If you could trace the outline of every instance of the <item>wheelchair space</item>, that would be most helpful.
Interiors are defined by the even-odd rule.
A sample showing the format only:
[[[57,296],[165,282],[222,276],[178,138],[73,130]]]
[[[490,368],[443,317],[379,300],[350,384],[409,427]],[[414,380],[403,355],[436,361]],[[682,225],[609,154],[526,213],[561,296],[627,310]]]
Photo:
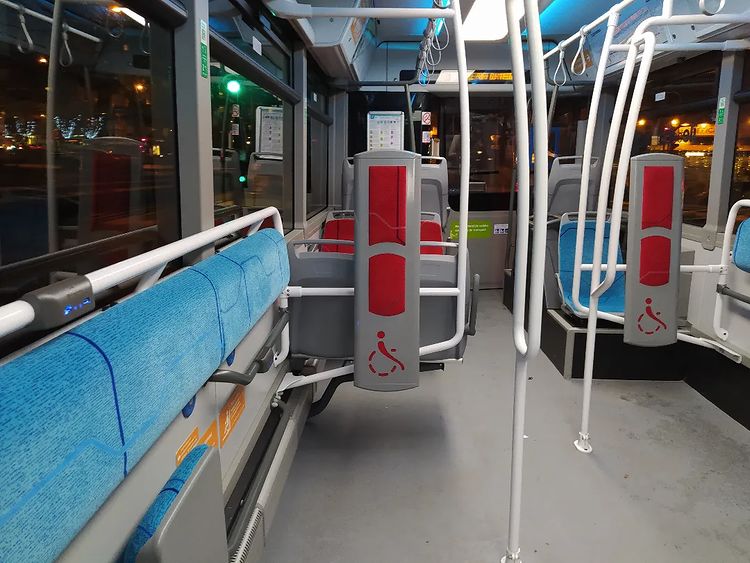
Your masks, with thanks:
[[[307,423],[271,532],[264,558],[265,563],[311,562],[374,563],[392,562],[495,563],[506,548],[514,353],[511,335],[512,315],[502,306],[499,292],[482,292],[476,337],[470,340],[464,364],[448,364],[446,373],[423,373],[420,388],[400,393],[373,393],[342,385],[327,410]],[[750,438],[747,431],[683,382],[594,381],[592,412],[592,456],[581,455],[571,446],[580,424],[581,381],[563,379],[544,355],[530,365],[521,547],[524,560],[530,563],[586,563],[639,561],[670,562],[745,562],[750,560]]]

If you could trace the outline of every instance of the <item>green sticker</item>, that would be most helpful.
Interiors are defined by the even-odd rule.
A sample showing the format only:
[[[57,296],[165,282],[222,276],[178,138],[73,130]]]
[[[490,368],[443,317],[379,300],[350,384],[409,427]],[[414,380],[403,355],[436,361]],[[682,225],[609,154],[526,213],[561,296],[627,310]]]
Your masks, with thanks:
[[[717,112],[717,125],[723,125],[725,120],[725,108],[719,108]]]
[[[205,21],[201,20],[200,25],[200,46],[201,68],[201,75],[203,78],[207,78],[209,74],[208,40],[208,27]]]
[[[493,234],[493,222],[486,220],[472,220],[468,222],[468,239],[481,239],[490,238]],[[453,241],[458,240],[459,228],[459,222],[451,222],[450,236]]]

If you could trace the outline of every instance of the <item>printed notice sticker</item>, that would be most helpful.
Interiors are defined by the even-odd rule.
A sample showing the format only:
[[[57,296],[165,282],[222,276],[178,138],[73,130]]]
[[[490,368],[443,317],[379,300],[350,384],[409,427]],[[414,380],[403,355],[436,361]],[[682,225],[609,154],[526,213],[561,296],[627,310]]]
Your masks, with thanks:
[[[193,448],[199,444],[199,430],[197,426],[194,429],[179,448],[176,453],[176,465],[179,466],[180,464]]]
[[[215,419],[209,426],[203,435],[200,439],[200,444],[205,444],[211,447],[217,448],[219,444],[218,443],[218,427]]]
[[[237,386],[221,410],[219,416],[219,421],[220,443],[223,448],[232,432],[238,423],[245,408],[245,388],[241,386]]]

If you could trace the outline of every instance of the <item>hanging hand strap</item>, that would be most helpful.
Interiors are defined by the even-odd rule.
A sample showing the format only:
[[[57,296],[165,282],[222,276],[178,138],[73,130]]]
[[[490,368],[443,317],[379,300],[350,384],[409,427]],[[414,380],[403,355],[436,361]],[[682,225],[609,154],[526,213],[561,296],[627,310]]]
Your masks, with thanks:
[[[571,72],[577,76],[583,75],[586,69],[585,60],[583,56],[583,52],[588,32],[585,31],[585,26],[582,26],[579,31],[580,35],[578,49],[575,55],[571,65]],[[576,71],[576,66],[580,57],[580,72]]]
[[[553,82],[555,86],[564,86],[567,82],[567,75],[566,71],[564,67],[564,59],[565,55],[564,50],[561,49],[559,52],[559,59],[558,64],[553,77]],[[562,72],[562,82],[558,82],[558,76],[561,70]]]
[[[62,23],[62,32],[61,34],[63,46],[62,46],[59,58],[59,64],[64,67],[69,67],[73,62],[73,56],[69,45],[68,36],[68,30],[69,28],[67,23]]]
[[[25,54],[30,52],[34,49],[34,44],[33,40],[30,35],[26,25],[25,14],[26,10],[25,7],[18,5],[18,11],[19,23],[25,37],[26,47],[23,47],[22,43],[22,39],[19,37],[17,44],[18,51]]]

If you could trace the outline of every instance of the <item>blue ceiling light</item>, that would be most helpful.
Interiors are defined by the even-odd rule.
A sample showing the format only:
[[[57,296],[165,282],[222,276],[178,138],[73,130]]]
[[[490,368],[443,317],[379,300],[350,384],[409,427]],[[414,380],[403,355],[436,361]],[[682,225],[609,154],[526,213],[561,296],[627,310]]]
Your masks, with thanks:
[[[613,3],[611,0],[589,0],[585,2],[578,0],[554,0],[540,13],[540,25],[544,36],[567,36],[579,30],[582,24],[590,22],[611,7]],[[625,9],[621,21],[629,14],[629,10]]]

